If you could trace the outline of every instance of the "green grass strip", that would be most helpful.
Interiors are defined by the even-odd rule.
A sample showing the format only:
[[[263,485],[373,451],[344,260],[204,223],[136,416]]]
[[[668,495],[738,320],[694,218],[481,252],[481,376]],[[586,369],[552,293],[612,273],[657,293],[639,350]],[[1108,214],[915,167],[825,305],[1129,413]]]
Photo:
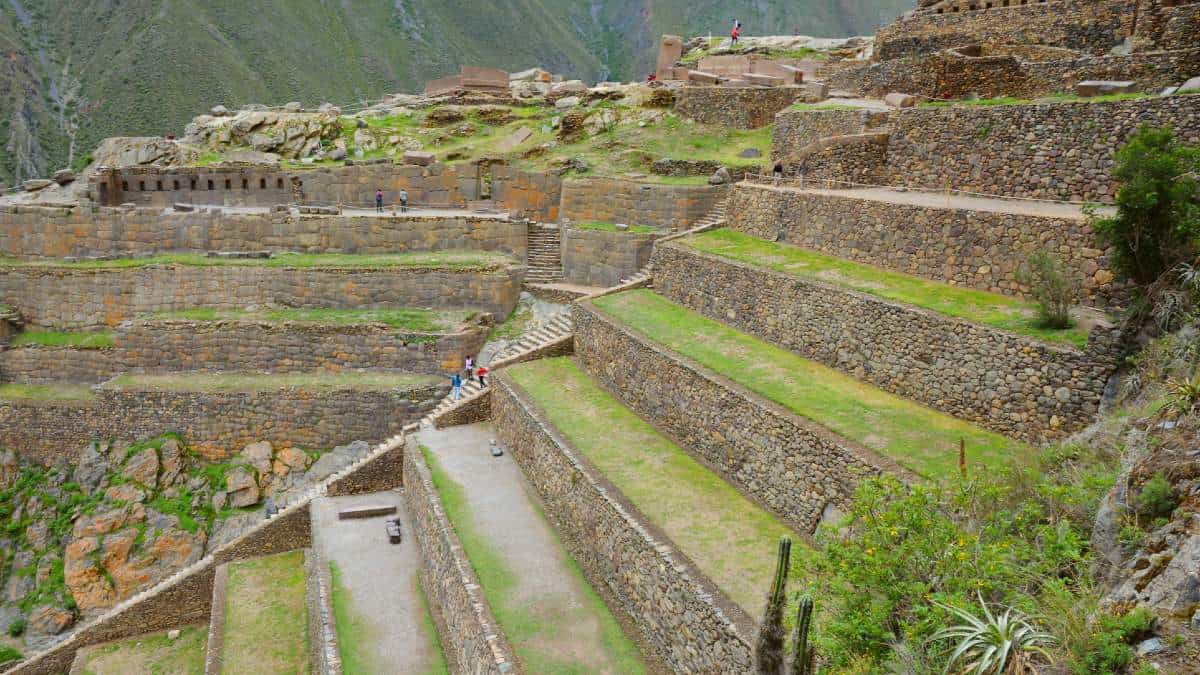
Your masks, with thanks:
[[[959,439],[964,439],[970,464],[998,466],[1014,453],[1028,451],[1023,444],[865,384],[830,368],[808,360],[677,305],[647,290],[637,290],[595,299],[594,304],[605,313],[666,348],[691,359],[758,394],[842,436],[872,448],[919,474],[936,479],[956,474]]]
[[[151,634],[94,647],[84,656],[83,675],[97,675],[101,673],[143,673],[147,675],[203,675],[205,667],[205,653],[208,630],[207,626],[188,626],[182,628],[178,637],[172,641],[165,633]]]
[[[307,625],[306,580],[302,551],[293,551],[230,564],[226,608],[224,659],[222,673],[309,673],[311,668]]]
[[[144,374],[125,374],[105,383],[105,389],[130,390],[155,390],[201,392],[266,391],[287,388],[319,391],[348,388],[379,391],[404,390],[435,384],[441,380],[438,376],[420,375],[382,371],[357,371],[329,372],[317,372],[265,374],[261,373],[189,373],[156,375]]]
[[[142,258],[127,258],[108,260],[91,260],[71,262],[57,261],[3,259],[0,263],[8,267],[51,267],[71,269],[123,269],[162,265],[207,267],[325,268],[348,269],[490,269],[513,262],[510,257],[497,253],[470,251],[445,251],[368,255],[344,254],[300,254],[290,253],[278,254],[271,258],[229,258],[209,257],[199,254],[165,254]]]
[[[310,309],[289,308],[258,311],[238,310],[225,310],[213,308],[192,308],[152,315],[151,319],[175,319],[195,321],[258,320],[272,322],[301,322],[328,325],[353,325],[373,323],[381,323],[398,330],[433,333],[450,331],[476,313],[465,310],[438,311],[418,308],[365,309],[332,309],[328,308]]]
[[[501,553],[490,544],[486,535],[479,532],[472,517],[472,509],[463,487],[446,474],[431,451],[422,445],[420,449],[430,470],[432,481],[440,496],[446,513],[479,580],[489,606],[525,668],[528,672],[561,675],[581,675],[598,672],[599,664],[586,664],[563,660],[547,653],[546,644],[570,644],[572,627],[570,619],[580,608],[540,606],[531,607],[517,599],[518,576]],[[606,650],[614,673],[643,673],[644,669],[636,647],[623,632],[608,608],[586,581],[577,565],[559,542],[561,557],[585,590],[588,606],[582,610],[594,615],[601,625],[601,641]]]
[[[371,659],[369,643],[375,639],[371,624],[354,609],[351,593],[342,580],[341,572],[335,561],[329,561],[332,587],[331,599],[333,607],[338,643],[338,649],[343,671],[346,675],[369,675],[377,671]]]
[[[588,222],[572,223],[571,227],[575,229],[597,231],[614,232],[621,232],[623,231],[616,230],[616,223],[598,222]],[[629,225],[627,230],[623,232],[631,233],[653,233],[659,231],[655,227],[643,225]]]
[[[1021,334],[1051,343],[1067,344],[1082,348],[1086,346],[1087,332],[1081,328],[1059,329],[1042,328],[1038,325],[1036,305],[1023,300],[989,292],[942,283],[828,256],[795,246],[766,241],[738,231],[720,229],[681,239],[681,243],[693,249],[757,267],[840,286],[878,297],[911,305],[946,315]]]
[[[533,398],[548,418],[599,471],[737,604],[753,617],[761,615],[774,571],[776,547],[780,536],[799,538],[771,514],[757,506],[721,478],[661,434],[593,382],[568,358],[544,359],[510,367],[505,371]],[[792,579],[799,584],[804,577],[802,554],[796,556]]]
[[[414,581],[420,601],[422,616],[421,627],[422,633],[433,655],[433,660],[426,671],[426,675],[449,675],[449,669],[444,652],[444,648],[441,637],[433,620],[429,605],[427,596],[418,576],[414,574]]]
[[[35,401],[87,401],[95,399],[95,392],[89,387],[85,385],[55,384],[24,384],[0,383],[0,400]]]
[[[108,349],[114,347],[114,332],[65,332],[43,331],[26,331],[16,335],[11,341],[11,346],[15,347],[28,346],[38,346],[83,349]]]

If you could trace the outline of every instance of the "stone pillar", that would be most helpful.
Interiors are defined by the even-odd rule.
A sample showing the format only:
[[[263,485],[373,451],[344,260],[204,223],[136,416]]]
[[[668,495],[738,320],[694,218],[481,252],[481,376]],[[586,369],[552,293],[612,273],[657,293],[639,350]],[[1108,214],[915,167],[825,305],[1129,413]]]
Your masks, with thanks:
[[[681,58],[683,41],[681,37],[673,35],[663,35],[660,41],[656,69],[656,78],[662,80],[671,79],[674,65]]]

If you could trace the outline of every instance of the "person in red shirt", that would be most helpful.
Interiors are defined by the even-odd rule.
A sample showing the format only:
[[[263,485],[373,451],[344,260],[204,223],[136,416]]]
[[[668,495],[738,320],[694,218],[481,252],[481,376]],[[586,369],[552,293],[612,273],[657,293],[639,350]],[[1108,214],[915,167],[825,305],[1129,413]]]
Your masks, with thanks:
[[[476,371],[477,378],[479,383],[481,387],[487,387],[486,378],[489,371],[486,367],[480,366]]]
[[[738,44],[740,36],[740,32],[741,26],[740,22],[735,20],[734,25],[731,32],[731,47]]]

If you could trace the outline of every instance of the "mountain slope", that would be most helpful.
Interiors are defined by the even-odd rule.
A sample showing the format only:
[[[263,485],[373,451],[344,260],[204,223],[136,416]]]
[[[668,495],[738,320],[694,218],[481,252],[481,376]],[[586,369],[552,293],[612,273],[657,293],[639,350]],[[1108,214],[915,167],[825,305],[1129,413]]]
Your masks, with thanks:
[[[231,106],[252,102],[346,102],[419,88],[424,81],[456,71],[459,65],[489,65],[516,71],[536,65],[588,80],[640,78],[651,66],[660,33],[723,35],[736,15],[749,34],[802,33],[823,36],[865,34],[911,5],[911,0],[517,0],[485,3],[475,0],[217,0],[0,0],[0,183],[48,173],[82,157],[101,137],[178,132],[191,117],[220,102]]]

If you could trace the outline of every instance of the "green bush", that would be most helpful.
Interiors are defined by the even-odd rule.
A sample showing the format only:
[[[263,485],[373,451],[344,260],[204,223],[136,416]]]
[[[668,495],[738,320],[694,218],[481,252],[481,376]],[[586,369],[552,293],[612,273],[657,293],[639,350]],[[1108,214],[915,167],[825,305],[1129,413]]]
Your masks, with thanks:
[[[1112,175],[1122,183],[1116,195],[1117,212],[1113,217],[1093,218],[1093,225],[1100,241],[1114,248],[1113,265],[1121,276],[1143,285],[1150,284],[1175,265],[1192,257],[1196,237],[1200,230],[1200,188],[1195,175],[1200,168],[1200,149],[1184,146],[1169,127],[1158,128],[1143,124],[1115,154],[1116,166]]]
[[[1155,623],[1155,616],[1147,608],[1139,608],[1124,615],[1102,614],[1097,620],[1090,635],[1091,640],[1075,648],[1077,660],[1073,671],[1079,675],[1111,675],[1125,672],[1134,659],[1134,651],[1130,645],[1152,635]]]
[[[0,646],[0,664],[7,663],[20,660],[24,658],[20,652],[9,646]]]
[[[24,633],[26,626],[26,621],[23,619],[15,619],[9,624],[7,629],[10,636],[17,637]]]
[[[1175,509],[1177,502],[1174,489],[1161,473],[1155,475],[1143,485],[1136,498],[1136,507],[1139,515],[1148,518],[1155,519],[1169,516]]]
[[[1029,269],[1019,275],[1021,282],[1031,287],[1032,295],[1038,305],[1040,326],[1048,328],[1063,329],[1071,327],[1073,322],[1070,316],[1070,309],[1076,303],[1078,295],[1078,285],[1064,268],[1060,261],[1043,251],[1039,251],[1032,256]]]

